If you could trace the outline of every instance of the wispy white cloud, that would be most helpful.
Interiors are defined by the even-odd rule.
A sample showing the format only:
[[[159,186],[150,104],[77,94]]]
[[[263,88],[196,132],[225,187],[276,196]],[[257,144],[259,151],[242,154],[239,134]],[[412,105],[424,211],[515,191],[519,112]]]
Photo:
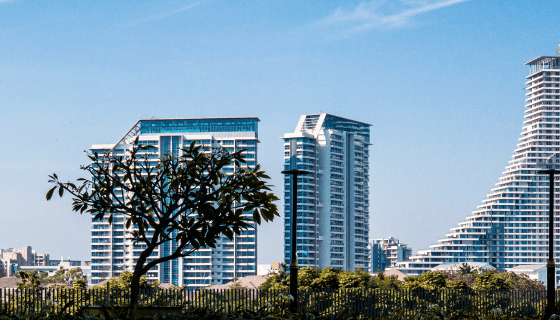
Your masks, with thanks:
[[[379,1],[365,2],[360,3],[357,7],[349,11],[345,10],[340,7],[336,9],[333,13],[320,21],[319,24],[328,26],[335,25],[343,25],[347,27],[349,32],[357,32],[366,31],[376,27],[380,27],[384,26],[391,27],[398,27],[406,25],[411,19],[411,18],[420,14],[440,9],[459,3],[464,2],[469,0],[437,0],[433,1],[411,0],[400,0],[396,1],[380,0]]]
[[[200,1],[193,3],[183,7],[165,12],[160,14],[154,15],[146,18],[135,20],[130,24],[132,25],[136,25],[144,23],[162,19],[175,15],[180,13],[197,7],[203,3],[203,1]],[[0,0],[0,1],[4,1],[6,0]],[[8,0],[6,1],[11,1],[12,0]]]

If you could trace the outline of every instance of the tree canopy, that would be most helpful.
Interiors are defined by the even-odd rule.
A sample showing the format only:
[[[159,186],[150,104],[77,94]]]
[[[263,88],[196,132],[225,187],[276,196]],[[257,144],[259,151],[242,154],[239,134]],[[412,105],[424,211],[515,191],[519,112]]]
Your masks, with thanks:
[[[60,181],[56,174],[49,176],[49,182],[55,185],[45,194],[48,201],[56,191],[62,197],[66,192],[72,195],[73,211],[91,214],[96,222],[105,219],[111,224],[116,216],[124,217],[125,225],[134,244],[141,243],[144,247],[135,265],[131,282],[133,304],[137,302],[140,277],[160,263],[188,255],[201,248],[214,247],[221,235],[231,239],[264,220],[271,221],[279,215],[275,201],[279,199],[273,193],[265,180],[270,178],[258,165],[254,168],[247,167],[242,150],[232,153],[222,148],[209,150],[193,143],[182,151],[182,156],[162,155],[157,162],[151,156],[152,146],[138,144],[138,137],[125,155],[117,156],[110,153],[88,155],[91,164],[80,167],[89,174],[89,178],[79,178],[76,183]],[[161,254],[155,258],[152,254],[156,248],[173,240],[176,245],[168,255]],[[235,165],[234,173],[226,173],[225,166]]]
[[[22,282],[17,284],[19,287],[26,288],[35,288],[42,284],[70,284],[74,286],[81,286],[85,288],[87,285],[86,279],[80,267],[78,267],[67,270],[63,268],[58,269],[52,276],[49,276],[47,272],[43,271],[39,272],[35,270],[26,271],[22,270],[18,271],[17,277],[21,278]]]
[[[354,272],[344,271],[333,268],[316,269],[309,267],[302,267],[298,273],[298,289],[342,289],[347,288],[416,289],[464,289],[487,290],[518,289],[544,289],[544,285],[538,281],[529,279],[525,274],[518,275],[512,272],[500,272],[493,270],[486,270],[482,271],[468,268],[461,269],[457,272],[429,271],[417,276],[406,277],[402,283],[394,277],[387,277],[382,272],[372,275],[357,268]],[[288,289],[290,275],[283,270],[275,274],[271,275],[266,282],[261,285],[260,289]]]

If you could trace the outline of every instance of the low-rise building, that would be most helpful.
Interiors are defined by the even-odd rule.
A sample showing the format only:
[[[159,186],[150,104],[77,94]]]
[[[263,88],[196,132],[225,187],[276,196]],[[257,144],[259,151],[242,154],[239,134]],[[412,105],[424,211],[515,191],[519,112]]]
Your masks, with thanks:
[[[493,266],[487,263],[481,262],[464,262],[462,263],[451,263],[441,264],[431,269],[431,271],[438,271],[455,272],[464,267],[468,267],[472,270],[477,270],[481,271],[488,270],[497,270]]]
[[[82,261],[77,260],[65,259],[62,256],[60,260],[51,260],[49,254],[42,253],[38,253],[29,246],[18,249],[11,248],[7,249],[0,249],[0,270],[1,268],[0,276],[8,277],[14,275],[16,275],[19,270],[35,270],[48,272],[49,276],[51,276],[58,270],[62,268],[68,270],[80,266],[84,270],[82,266]],[[86,272],[90,273],[91,267],[86,267]]]
[[[405,261],[412,253],[412,249],[405,244],[400,243],[399,240],[392,237],[387,238],[370,239],[369,244],[370,260],[370,273],[376,273],[378,270],[382,272],[387,268],[395,266],[397,262]]]
[[[257,275],[267,275],[272,273],[276,273],[280,271],[282,267],[282,263],[278,262],[274,262],[271,264],[261,264],[257,265]]]
[[[532,280],[536,280],[541,282],[546,285],[547,281],[547,268],[546,264],[538,264],[534,265],[521,265],[511,268],[507,268],[506,271],[511,272],[518,274],[524,274],[528,276]],[[555,286],[558,287],[558,285]]]

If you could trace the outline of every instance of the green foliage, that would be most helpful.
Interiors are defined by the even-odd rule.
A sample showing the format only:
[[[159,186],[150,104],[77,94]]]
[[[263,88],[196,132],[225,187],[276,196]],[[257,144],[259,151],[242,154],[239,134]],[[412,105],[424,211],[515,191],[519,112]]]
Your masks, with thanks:
[[[338,277],[339,279],[339,284],[340,288],[367,288],[370,280],[372,276],[367,272],[362,271],[361,269],[357,268],[354,273],[348,271],[344,271],[340,272]]]
[[[17,283],[17,287],[20,288],[38,288],[41,283],[39,279],[37,277],[37,271],[33,270],[34,271],[25,271],[21,270],[19,271],[18,272],[17,277],[21,278],[22,282],[21,283]]]
[[[474,285],[474,289],[481,290],[502,290],[511,288],[511,284],[507,282],[501,275],[500,273],[493,271],[484,271],[479,275],[475,278]]]
[[[263,220],[270,221],[279,215],[275,201],[279,199],[270,192],[270,186],[264,181],[270,177],[257,165],[254,169],[245,167],[243,149],[232,154],[225,149],[214,149],[209,152],[203,147],[192,143],[189,148],[185,148],[181,157],[163,156],[156,163],[144,153],[153,146],[139,145],[137,138],[127,157],[96,153],[88,156],[92,164],[80,167],[91,177],[78,179],[77,183],[61,182],[56,174],[49,176],[49,183],[55,185],[45,194],[48,201],[57,190],[60,197],[68,192],[73,198],[73,211],[94,215],[94,221],[105,220],[112,224],[115,214],[124,215],[126,228],[133,227],[132,240],[145,246],[136,263],[132,279],[132,295],[136,304],[139,278],[158,264],[188,255],[201,248],[215,247],[217,241],[223,234],[230,239]],[[173,240],[178,246],[169,254],[147,260],[159,246]],[[234,173],[226,174],[223,169],[233,163],[237,167]]]
[[[310,267],[302,267],[302,268],[298,270],[298,288],[303,289],[310,289],[312,286],[314,280],[319,276],[320,272],[320,271],[314,268]]]
[[[335,268],[328,267],[321,270],[318,277],[314,279],[311,285],[313,288],[330,289],[339,289],[339,278],[338,276],[341,271]]]
[[[456,289],[454,290],[461,289],[469,289],[469,287],[465,281],[451,280],[447,280],[446,283],[446,287],[450,289]]]
[[[461,267],[457,270],[457,274],[462,275],[475,275],[479,273],[479,271],[477,268],[473,268],[469,265],[467,263],[463,263]]]
[[[290,278],[288,273],[284,270],[280,270],[279,272],[271,275],[269,277],[259,288],[262,289],[271,289],[275,290],[288,289],[289,287],[289,280]]]
[[[113,278],[109,279],[109,288],[112,290],[126,290],[131,288],[133,274],[129,271],[123,271],[117,278]],[[139,288],[143,289],[148,288],[157,288],[160,282],[155,282],[149,283],[145,274],[144,276],[140,277],[139,284]],[[107,287],[105,284],[101,284],[93,287],[103,289]]]
[[[87,287],[87,280],[82,278],[77,279],[73,280],[72,284],[72,288],[77,289],[86,289]]]
[[[383,272],[378,272],[376,276],[372,276],[367,272],[356,269],[355,272],[343,271],[333,268],[326,268],[319,270],[309,267],[302,267],[298,273],[298,289],[349,289],[353,288],[374,289],[423,289],[430,290],[446,288],[460,290],[472,289],[481,290],[502,290],[506,289],[527,290],[544,290],[542,283],[530,279],[525,275],[520,275],[510,272],[502,272],[487,270],[481,272],[475,269],[471,269],[466,264],[457,272],[430,271],[417,276],[409,276],[402,282],[393,277],[386,277]],[[278,274],[272,274],[260,288],[265,289],[287,289],[289,285],[289,274],[281,270]]]
[[[356,269],[354,273],[329,267],[320,270],[310,267],[304,267],[298,270],[298,288],[303,290],[308,289],[313,289],[366,288],[371,287],[372,276],[367,272],[361,271],[361,269]],[[262,289],[285,289],[289,288],[289,283],[290,275],[283,270],[281,270],[276,274],[271,275],[260,287]],[[393,281],[388,279],[388,282]],[[373,286],[376,288],[380,286]]]
[[[441,289],[447,287],[447,277],[445,272],[441,272],[429,271],[422,274],[418,276],[409,276],[404,279],[404,288],[411,289],[417,289],[419,288],[432,290],[433,289]]]
[[[57,270],[53,276],[48,276],[48,273],[44,271],[38,272],[35,270],[32,271],[36,276],[39,280],[41,284],[61,284],[65,283],[72,284],[75,280],[80,279],[85,279],[85,275],[80,267],[77,267],[72,269],[66,270],[63,268]]]
[[[526,314],[536,315],[543,310],[546,300],[545,293],[536,289],[525,292],[516,290],[500,291],[453,290],[445,289],[428,290],[424,289],[401,289],[395,290],[358,288],[334,290],[300,290],[299,299],[300,311],[296,318],[289,318],[287,306],[291,299],[286,291],[233,289],[229,290],[165,290],[149,288],[141,290],[141,306],[183,306],[187,308],[182,315],[166,316],[166,319],[196,319],[195,315],[204,320],[209,314],[218,317],[209,319],[373,319],[372,314],[378,319],[510,319]],[[52,316],[64,317],[69,313],[79,320],[79,306],[103,305],[112,315],[119,314],[126,318],[130,313],[120,311],[127,310],[130,293],[130,289],[114,289],[107,291],[102,288],[96,288],[87,290],[69,289],[25,289],[3,296],[0,302],[0,313],[24,316],[41,315],[46,319]],[[207,313],[201,314],[192,310],[203,309]]]

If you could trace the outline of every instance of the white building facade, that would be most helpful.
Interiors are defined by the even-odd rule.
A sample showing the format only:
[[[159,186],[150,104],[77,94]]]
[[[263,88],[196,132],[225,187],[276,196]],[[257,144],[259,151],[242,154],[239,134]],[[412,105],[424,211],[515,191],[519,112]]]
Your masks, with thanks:
[[[134,141],[138,136],[139,144],[154,146],[144,151],[148,157],[154,159],[154,166],[162,155],[180,156],[183,148],[188,148],[193,141],[197,145],[204,145],[209,152],[214,148],[223,147],[232,152],[244,149],[247,162],[244,166],[253,168],[257,165],[258,118],[249,117],[245,118],[157,119],[139,120],[117,144],[101,145],[92,145],[90,152],[110,152],[114,155],[125,155],[132,147]],[[256,241],[256,228],[252,228],[237,236],[231,241],[225,237],[220,238],[215,249],[200,249],[189,256],[162,263],[148,273],[149,280],[194,288],[229,282],[232,278],[256,275],[257,250]],[[92,221],[91,238],[91,282],[95,284],[107,278],[116,277],[123,271],[133,271],[135,261],[142,250],[142,244],[134,245],[130,240],[131,229],[127,230],[125,226],[125,217],[116,215],[111,225],[105,217],[103,221]],[[177,246],[175,242],[167,242],[154,252],[156,257],[167,255]],[[233,163],[223,171],[232,173],[237,169]]]
[[[284,135],[284,170],[299,169],[308,171],[312,174],[298,177],[297,203],[297,258],[299,267],[309,266],[316,268],[332,267],[352,271],[357,268],[368,271],[369,261],[368,245],[369,229],[369,161],[370,125],[362,122],[347,119],[324,113],[301,116],[295,131]],[[285,261],[289,266],[291,257],[291,177],[285,176]]]
[[[370,273],[376,273],[378,270],[384,272],[386,268],[393,267],[399,262],[407,260],[412,255],[412,249],[405,244],[399,242],[399,239],[391,237],[387,238],[369,239],[370,266]]]
[[[454,228],[443,238],[426,250],[421,250],[408,261],[398,264],[398,269],[408,274],[418,274],[444,263],[478,262],[487,263],[499,270],[504,270],[521,265],[538,265],[546,263],[548,255],[548,236],[549,184],[547,175],[537,174],[538,170],[548,164],[558,165],[560,149],[560,56],[542,56],[528,62],[530,73],[527,77],[525,117],[518,144],[509,163],[493,189],[467,219]],[[560,225],[556,224],[554,228],[555,237],[554,242],[556,263],[560,263]],[[558,177],[555,183],[555,195],[560,194]],[[560,208],[557,195],[553,204],[556,211]],[[558,220],[557,212],[554,219]]]

